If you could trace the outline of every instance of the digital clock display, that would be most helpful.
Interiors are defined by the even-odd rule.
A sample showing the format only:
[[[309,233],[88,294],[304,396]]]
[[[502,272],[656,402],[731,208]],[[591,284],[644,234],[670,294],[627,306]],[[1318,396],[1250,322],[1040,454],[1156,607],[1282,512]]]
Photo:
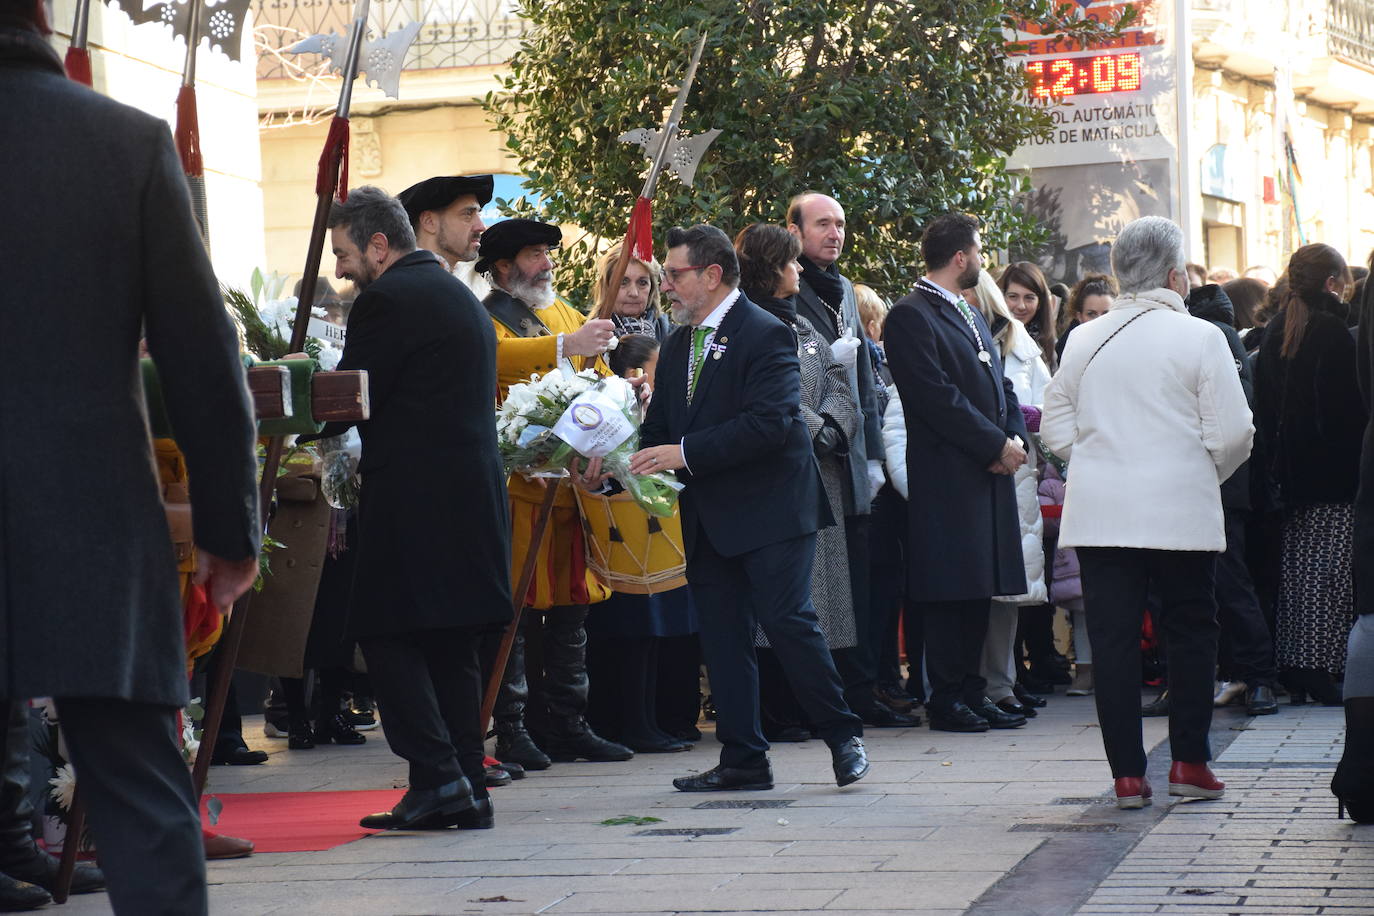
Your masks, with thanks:
[[[1076,95],[1131,91],[1141,89],[1141,55],[1137,53],[1126,53],[1067,58],[1046,59],[1025,63],[1025,69],[1031,80],[1031,96],[1036,99],[1053,99]]]

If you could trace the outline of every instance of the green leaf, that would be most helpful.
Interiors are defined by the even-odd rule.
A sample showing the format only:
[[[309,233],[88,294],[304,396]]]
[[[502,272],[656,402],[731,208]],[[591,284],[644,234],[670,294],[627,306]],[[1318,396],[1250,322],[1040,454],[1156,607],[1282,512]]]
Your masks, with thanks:
[[[649,816],[623,815],[607,819],[600,822],[601,826],[639,826],[663,822],[660,818]]]

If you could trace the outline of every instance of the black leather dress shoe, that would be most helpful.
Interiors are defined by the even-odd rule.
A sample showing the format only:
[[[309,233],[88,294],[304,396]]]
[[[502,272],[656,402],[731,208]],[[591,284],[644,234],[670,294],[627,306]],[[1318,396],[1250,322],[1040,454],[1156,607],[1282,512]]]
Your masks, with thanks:
[[[11,853],[6,851],[0,861],[0,873],[20,881],[36,885],[50,892],[56,886],[59,867],[58,860],[35,846],[30,840],[25,847]],[[92,863],[78,862],[73,875],[70,893],[81,894],[97,892],[105,889],[105,881],[102,871]],[[4,904],[0,904],[1,912]]]
[[[450,819],[448,825],[465,830],[494,828],[494,809],[490,797],[481,799],[475,799],[473,807],[456,815]]]
[[[857,738],[850,738],[839,744],[831,747],[833,767],[837,785],[842,787],[856,782],[868,773],[870,766],[862,741]]]
[[[1048,703],[1046,699],[1031,692],[1025,688],[1019,683],[1013,684],[1013,693],[1016,699],[1022,704],[1029,708],[1036,709],[1045,707]]]
[[[221,745],[216,747],[212,760],[213,764],[228,765],[252,765],[264,763],[269,757],[268,752],[257,750],[252,750],[244,745],[225,747]]]
[[[765,738],[772,743],[799,743],[807,741],[812,737],[810,731],[800,726],[794,725],[783,727],[775,731],[764,731]]]
[[[1006,729],[1023,727],[1027,721],[1023,715],[1007,713],[987,698],[983,698],[982,702],[977,706],[969,706],[973,712],[987,721],[990,727],[994,729]]]
[[[641,741],[633,740],[626,740],[624,745],[637,754],[655,754],[678,753],[691,750],[693,746],[690,742],[679,741],[670,738],[666,740],[656,739],[649,739]]]
[[[53,901],[49,892],[36,885],[15,879],[0,872],[0,912],[10,912],[35,909]]]
[[[1002,711],[1011,715],[1017,715],[1027,719],[1036,717],[1038,715],[1037,711],[1033,708],[1020,702],[1013,696],[997,701],[996,706]]]
[[[360,826],[372,829],[442,829],[450,825],[457,815],[474,808],[471,785],[466,778],[460,778],[433,789],[409,789],[392,810],[368,815],[360,819]]]
[[[931,730],[971,733],[988,731],[990,726],[987,720],[977,714],[960,701],[947,708],[938,709],[927,706]]]
[[[919,715],[898,712],[886,706],[875,703],[860,713],[860,718],[866,726],[878,728],[904,728],[915,727],[921,725],[921,719]]]
[[[1169,715],[1169,692],[1166,688],[1155,700],[1142,706],[1140,714],[1144,717],[1164,717]]]
[[[496,766],[484,767],[484,782],[487,788],[496,788],[509,785],[512,781],[513,777],[505,769]]]
[[[494,766],[504,771],[514,780],[525,779],[527,774],[525,769],[521,764],[511,761],[498,761]]]
[[[770,765],[766,761],[761,768],[744,769],[719,766],[700,774],[673,779],[673,786],[680,791],[695,792],[738,790],[771,790],[773,786],[773,777]]]
[[[1260,684],[1248,688],[1245,694],[1246,712],[1251,716],[1276,714],[1278,710],[1278,704],[1272,688],[1266,685]]]

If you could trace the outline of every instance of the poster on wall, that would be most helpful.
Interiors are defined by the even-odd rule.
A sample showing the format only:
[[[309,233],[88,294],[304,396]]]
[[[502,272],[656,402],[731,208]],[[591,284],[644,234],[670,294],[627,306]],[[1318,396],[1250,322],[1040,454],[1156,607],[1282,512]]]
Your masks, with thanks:
[[[1027,173],[1032,190],[1023,198],[1023,205],[1050,234],[1048,244],[1033,251],[1010,251],[1013,260],[1035,260],[1052,280],[1072,283],[1087,273],[1109,272],[1110,244],[1125,225],[1139,216],[1158,215],[1181,221],[1178,119],[1180,90],[1175,49],[1173,4],[1141,0],[1125,3],[1108,0],[1079,1],[1079,16],[1113,22],[1125,7],[1134,7],[1138,16],[1130,28],[1105,45],[1087,48],[1071,38],[1042,36],[1034,23],[1021,23],[1009,38],[1009,62],[1026,76],[1031,97],[1048,108],[1053,127],[1048,134],[1019,148],[1008,160],[1008,169]]]

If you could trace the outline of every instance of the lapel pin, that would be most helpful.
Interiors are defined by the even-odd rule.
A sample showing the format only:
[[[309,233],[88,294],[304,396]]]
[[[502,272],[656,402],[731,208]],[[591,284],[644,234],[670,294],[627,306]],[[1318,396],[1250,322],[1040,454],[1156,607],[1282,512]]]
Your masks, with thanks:
[[[721,359],[721,355],[722,355],[720,350],[716,350],[713,355],[713,359],[717,360]]]

